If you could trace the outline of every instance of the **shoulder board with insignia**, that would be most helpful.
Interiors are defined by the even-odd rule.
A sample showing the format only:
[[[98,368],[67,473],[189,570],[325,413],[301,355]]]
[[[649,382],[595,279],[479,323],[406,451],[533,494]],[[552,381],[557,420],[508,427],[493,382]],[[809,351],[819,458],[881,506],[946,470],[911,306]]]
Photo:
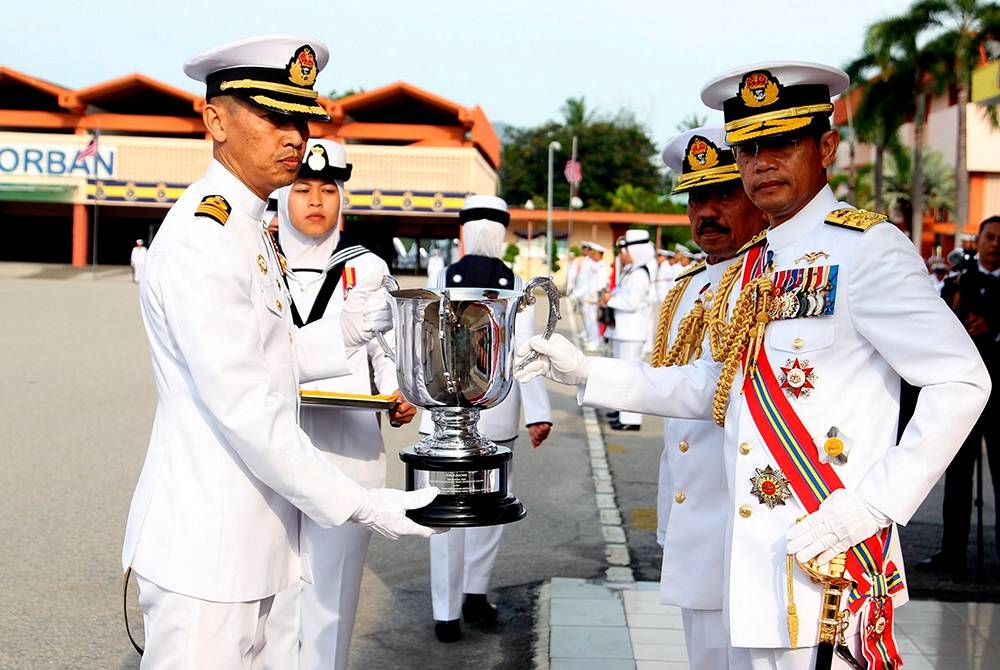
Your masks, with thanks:
[[[766,241],[767,229],[761,231],[756,235],[742,247],[739,250],[736,255],[739,256],[745,253],[750,249]]]
[[[220,195],[210,195],[203,198],[200,203],[195,212],[195,216],[203,216],[211,219],[221,225],[225,225],[231,212],[231,207],[224,197]]]
[[[868,211],[863,209],[845,208],[841,208],[832,211],[828,214],[825,223],[831,225],[846,228],[863,232],[875,225],[889,219],[886,215]]]
[[[692,276],[706,269],[707,265],[703,260],[699,262],[691,265],[686,268],[675,277],[675,280],[680,280],[686,277]]]

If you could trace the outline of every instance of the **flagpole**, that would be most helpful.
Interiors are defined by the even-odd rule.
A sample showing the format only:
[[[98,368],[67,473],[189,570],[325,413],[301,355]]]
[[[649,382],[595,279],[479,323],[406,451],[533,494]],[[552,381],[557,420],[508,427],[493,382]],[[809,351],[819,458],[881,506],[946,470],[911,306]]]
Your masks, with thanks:
[[[564,290],[568,292],[569,288],[568,282],[569,276],[570,252],[570,243],[572,236],[572,215],[574,198],[577,185],[571,181],[569,185],[569,198],[567,212],[567,237],[564,252],[565,263],[564,278]],[[571,160],[575,166],[577,158],[577,137],[575,134],[572,139]]]
[[[94,203],[94,218],[92,248],[92,273],[96,273],[98,245],[97,239],[98,235],[98,228],[99,212],[98,197],[96,182],[97,184],[98,158],[96,151],[93,159],[95,184]],[[97,148],[99,152],[99,129],[94,129],[94,138]]]
[[[548,166],[547,211],[546,242],[545,256],[548,261],[549,278],[553,276],[554,272],[553,235],[553,170],[554,152],[562,149],[561,145],[558,141],[552,140],[548,146]]]

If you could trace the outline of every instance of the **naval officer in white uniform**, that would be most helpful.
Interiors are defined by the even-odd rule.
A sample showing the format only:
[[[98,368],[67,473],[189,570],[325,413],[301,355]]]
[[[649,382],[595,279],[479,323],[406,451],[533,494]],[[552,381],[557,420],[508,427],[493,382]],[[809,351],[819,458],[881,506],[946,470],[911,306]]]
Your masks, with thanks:
[[[431,537],[430,550],[432,601],[436,635],[441,642],[453,642],[461,636],[459,613],[469,623],[489,626],[497,621],[497,609],[487,601],[486,594],[500,547],[503,525],[454,529]],[[465,254],[459,261],[446,267],[435,277],[429,279],[428,288],[459,287],[492,288],[523,292],[523,281],[501,260],[509,215],[505,201],[496,196],[472,195],[467,198],[459,215]],[[513,384],[508,395],[499,405],[482,411],[478,425],[480,434],[499,445],[513,449],[519,430],[519,421],[522,408],[532,447],[537,447],[548,437],[552,424],[549,400],[541,379]],[[534,310],[526,309],[515,317],[515,348],[526,342],[535,332]],[[424,409],[420,429],[423,434],[433,430],[429,412]]]
[[[405,510],[427,504],[437,492],[433,489],[408,493],[385,489],[367,489],[353,481],[317,450],[297,424],[299,382],[349,373],[344,347],[360,346],[392,323],[383,298],[370,301],[359,311],[336,320],[324,319],[301,329],[292,324],[281,261],[261,222],[269,193],[295,179],[308,136],[308,119],[326,119],[312,84],[329,57],[325,45],[304,37],[280,36],[243,40],[211,50],[186,63],[185,73],[208,85],[203,120],[213,139],[213,159],[205,175],[190,186],[168,213],[149,252],[140,285],[140,307],[151,350],[158,400],[149,446],[129,512],[121,560],[137,574],[146,635],[142,668],[260,668],[266,621],[274,594],[297,582],[304,572],[299,553],[300,510],[324,528],[354,521],[389,536],[432,534],[404,517]]]
[[[605,335],[612,343],[612,357],[624,361],[642,360],[642,349],[651,332],[650,304],[653,293],[652,265],[655,257],[655,249],[646,230],[629,229],[617,243],[622,269],[612,290],[606,305],[613,313],[614,325],[605,330]],[[614,430],[639,430],[642,422],[641,414],[633,412],[621,412],[608,423]]]
[[[827,182],[826,170],[833,161],[840,136],[829,126],[830,98],[846,89],[848,77],[836,68],[805,63],[769,63],[735,69],[708,82],[701,95],[708,106],[724,109],[727,132],[747,194],[768,215],[769,229],[720,280],[718,294],[735,281],[726,311],[725,345],[717,357],[708,350],[692,365],[659,368],[586,357],[565,340],[546,342],[534,337],[527,346],[545,355],[522,370],[519,379],[541,372],[558,381],[579,385],[582,403],[688,418],[713,418],[725,427],[724,449],[728,490],[724,617],[733,650],[732,668],[802,669],[815,667],[817,656],[831,654],[831,642],[818,639],[822,585],[811,580],[802,566],[836,570],[841,558],[854,585],[835,605],[850,626],[836,641],[872,669],[898,666],[899,652],[892,634],[892,612],[907,599],[895,523],[906,524],[949,462],[985,404],[991,385],[981,359],[959,322],[929,286],[923,263],[908,239],[880,215],[857,210],[837,200]],[[922,389],[913,418],[896,441],[900,377]],[[833,667],[850,667],[838,655]],[[911,337],[933,331],[935,338]]]
[[[725,534],[728,512],[723,453],[723,430],[712,421],[664,418],[664,448],[660,462],[657,505],[657,541],[663,548],[660,588],[660,602],[681,607],[690,667],[702,670],[729,670],[729,643],[722,614]],[[687,212],[694,242],[707,253],[707,262],[690,266],[676,278],[676,285],[669,291],[659,312],[651,364],[655,367],[686,364],[697,358],[703,349],[711,347],[705,309],[725,270],[737,260],[737,252],[767,225],[766,217],[750,200],[742,186],[733,154],[726,144],[722,127],[692,129],[673,139],[663,151],[663,161],[680,175],[672,195],[687,193]]]
[[[287,260],[286,280],[291,296],[293,321],[300,326],[358,311],[380,291],[382,278],[390,273],[385,262],[362,246],[353,244],[343,230],[342,197],[352,169],[343,146],[330,140],[310,140],[295,183],[275,192],[279,220],[278,247]],[[346,668],[365,561],[371,535],[366,527],[350,522],[326,529],[304,516],[300,532],[312,574],[312,582],[303,581],[276,595],[267,627],[266,667],[275,670],[294,670],[298,668]],[[302,406],[299,423],[315,445],[352,480],[368,488],[385,486],[386,458],[378,414],[370,410]],[[366,396],[371,394],[369,362],[380,394],[396,396],[398,404],[387,412],[390,423],[397,426],[410,422],[417,412],[414,406],[404,400],[398,388],[395,366],[374,339],[362,346],[346,349],[351,374],[302,385],[308,389]]]

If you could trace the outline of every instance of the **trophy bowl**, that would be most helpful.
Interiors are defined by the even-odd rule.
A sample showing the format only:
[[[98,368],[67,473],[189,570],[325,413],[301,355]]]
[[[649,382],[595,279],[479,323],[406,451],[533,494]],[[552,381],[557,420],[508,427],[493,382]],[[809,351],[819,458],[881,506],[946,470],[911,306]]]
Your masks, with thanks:
[[[428,506],[407,512],[408,517],[425,526],[462,527],[504,524],[523,519],[526,513],[522,503],[508,490],[512,450],[494,443],[478,433],[477,424],[481,410],[495,406],[506,398],[514,382],[513,369],[515,318],[520,311],[535,304],[534,289],[543,288],[549,297],[549,314],[544,337],[550,337],[560,316],[558,291],[551,279],[538,277],[527,283],[522,291],[474,288],[401,289],[392,277],[385,277],[383,285],[390,297],[396,345],[394,354],[380,334],[379,342],[396,365],[399,388],[408,401],[431,412],[435,430],[418,443],[399,452],[405,467],[405,487],[407,491],[436,485],[441,492]]]

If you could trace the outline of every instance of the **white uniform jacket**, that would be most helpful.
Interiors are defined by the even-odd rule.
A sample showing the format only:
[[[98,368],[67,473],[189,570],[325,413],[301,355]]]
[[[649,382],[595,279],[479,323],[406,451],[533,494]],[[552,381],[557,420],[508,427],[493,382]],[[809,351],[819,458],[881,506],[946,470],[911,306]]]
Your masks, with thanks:
[[[339,322],[325,319],[299,330],[292,325],[279,265],[261,222],[265,204],[218,162],[213,161],[204,177],[190,186],[168,213],[147,258],[140,293],[141,311],[151,350],[158,400],[148,450],[131,505],[121,560],[161,588],[201,599],[224,602],[260,600],[299,580],[301,567],[298,551],[299,509],[325,527],[345,522],[364,500],[365,492],[323,457],[297,425],[298,381],[347,373]],[[205,197],[221,196],[232,210],[224,224],[196,212]],[[209,201],[203,209],[218,212],[223,204]]]
[[[661,303],[675,283],[675,278],[681,269],[668,261],[665,261],[657,266],[654,283],[656,299],[657,304]]]
[[[514,382],[507,397],[496,406],[481,412],[478,427],[480,434],[493,441],[506,441],[515,439],[518,435],[521,408],[523,403],[525,425],[540,423],[552,423],[550,403],[542,378],[537,378],[525,383]],[[517,351],[535,332],[534,307],[527,307],[515,317],[515,327],[513,350]],[[423,409],[419,431],[424,434],[430,434],[434,430],[430,412]],[[428,288],[444,288],[448,267],[428,281]],[[515,274],[514,291],[522,294],[525,283]]]
[[[311,437],[314,444],[351,479],[368,488],[384,487],[386,475],[385,451],[377,414],[372,411],[303,406],[300,413],[300,425]],[[390,394],[399,388],[395,366],[374,339],[365,347],[354,347],[347,350],[350,375],[303,384],[306,389],[362,394],[371,394],[368,360],[370,356],[376,385],[381,394]],[[346,304],[357,304],[356,312],[360,311],[367,298],[380,289],[382,278],[390,273],[383,259],[370,252],[351,259],[345,264],[341,279],[332,295],[324,313],[324,317],[337,321]],[[309,314],[322,283],[317,276],[317,281],[307,283],[289,282],[293,299],[301,315]],[[390,332],[384,335],[387,342],[394,342],[394,335]]]
[[[634,264],[627,267],[620,277],[611,295],[607,306],[613,309],[615,322],[613,333],[605,335],[611,339],[627,341],[644,341],[649,337],[651,326],[649,305],[652,285],[648,267]]]
[[[833,465],[842,482],[897,524],[906,524],[948,464],[985,405],[991,385],[982,360],[959,321],[928,285],[925,268],[909,239],[888,222],[861,232],[823,223],[829,212],[842,206],[827,186],[801,211],[766,235],[776,271],[820,265],[840,267],[833,315],[772,321],[766,326],[764,348],[777,378],[795,358],[813,369],[810,394],[789,400],[821,450],[827,430],[835,426],[848,445],[848,463]],[[757,468],[777,465],[762,441],[742,393],[742,369],[735,376],[725,419],[725,458],[729,495],[725,610],[733,647],[789,648],[786,620],[786,532],[806,510],[793,498],[771,510],[751,494],[751,479]],[[658,368],[615,360],[591,359],[590,378],[580,393],[583,404],[669,416],[709,418],[720,365],[705,351],[702,359],[689,366]],[[794,595],[800,619],[799,645],[812,645],[817,640],[820,588],[795,568]],[[897,445],[896,438],[900,376],[922,389],[916,411]],[[897,541],[890,558],[902,569]],[[898,606],[908,598],[904,589],[893,598]],[[731,305],[740,291],[732,290]]]
[[[608,266],[604,263],[588,257],[583,260],[579,273],[574,284],[574,295],[584,303],[596,303],[600,292],[608,286],[609,278]]]
[[[660,602],[690,609],[721,610],[723,605],[724,546],[729,509],[726,503],[727,487],[723,455],[723,430],[711,420],[668,418],[664,420],[664,450],[661,456],[657,504],[657,541],[664,549],[661,569]],[[676,341],[678,323],[693,307],[696,299],[710,287],[713,291],[726,268],[736,259],[712,265],[698,265],[704,269],[694,272],[678,304],[669,333],[669,343]]]

